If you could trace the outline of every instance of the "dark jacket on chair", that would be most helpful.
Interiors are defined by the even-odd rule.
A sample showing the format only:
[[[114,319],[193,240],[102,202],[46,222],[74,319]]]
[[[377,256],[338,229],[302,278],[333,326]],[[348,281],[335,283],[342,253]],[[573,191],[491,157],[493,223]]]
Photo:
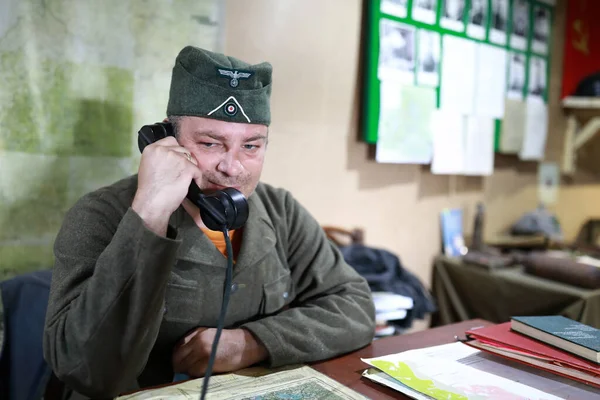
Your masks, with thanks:
[[[10,400],[26,400],[41,399],[44,393],[46,384],[51,376],[51,370],[43,357],[43,332],[51,278],[51,270],[44,270],[18,276],[0,283],[0,288],[4,310],[4,340],[0,357],[0,398]]]

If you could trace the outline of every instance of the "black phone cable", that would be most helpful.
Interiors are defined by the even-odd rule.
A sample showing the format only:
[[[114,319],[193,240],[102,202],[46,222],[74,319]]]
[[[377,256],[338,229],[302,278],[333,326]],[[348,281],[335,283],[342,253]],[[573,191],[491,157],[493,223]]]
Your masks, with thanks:
[[[231,292],[231,287],[233,264],[233,250],[227,227],[224,227],[222,231],[226,242],[227,256],[227,265],[224,290],[220,314],[218,320],[216,333],[213,342],[210,356],[204,378],[200,399],[204,400],[207,392],[210,377],[212,373],[213,366],[216,356],[218,344],[223,327],[226,312]]]

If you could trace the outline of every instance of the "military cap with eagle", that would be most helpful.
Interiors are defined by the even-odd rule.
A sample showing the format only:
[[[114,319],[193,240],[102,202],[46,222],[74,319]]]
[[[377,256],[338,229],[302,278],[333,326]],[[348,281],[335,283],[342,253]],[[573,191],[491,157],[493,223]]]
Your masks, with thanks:
[[[195,116],[218,119],[223,121],[270,125],[270,104],[272,65],[267,62],[253,65],[233,57],[192,46],[186,46],[178,54],[172,72],[172,77],[167,110],[167,116]]]

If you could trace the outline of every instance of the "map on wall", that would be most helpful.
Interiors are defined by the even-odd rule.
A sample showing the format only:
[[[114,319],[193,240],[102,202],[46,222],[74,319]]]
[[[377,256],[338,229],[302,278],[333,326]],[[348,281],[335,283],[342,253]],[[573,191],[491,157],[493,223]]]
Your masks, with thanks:
[[[217,0],[188,0],[172,1],[150,0],[110,0],[99,2],[72,0],[5,0],[0,3],[0,152],[0,260],[0,277],[22,270],[50,267],[52,244],[65,212],[83,194],[136,172],[139,159],[135,135],[141,125],[164,119],[172,65],[179,50],[189,44],[215,50],[219,33]]]

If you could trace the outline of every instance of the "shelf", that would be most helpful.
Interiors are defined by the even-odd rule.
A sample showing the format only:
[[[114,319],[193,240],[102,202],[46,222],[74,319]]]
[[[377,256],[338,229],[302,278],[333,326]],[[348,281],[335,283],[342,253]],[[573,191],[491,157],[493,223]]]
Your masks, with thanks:
[[[576,168],[577,154],[581,148],[593,138],[600,129],[600,97],[580,97],[570,96],[562,99],[562,105],[564,110],[567,115],[567,128],[565,134],[564,152],[562,166],[562,173],[566,175],[574,175]]]

